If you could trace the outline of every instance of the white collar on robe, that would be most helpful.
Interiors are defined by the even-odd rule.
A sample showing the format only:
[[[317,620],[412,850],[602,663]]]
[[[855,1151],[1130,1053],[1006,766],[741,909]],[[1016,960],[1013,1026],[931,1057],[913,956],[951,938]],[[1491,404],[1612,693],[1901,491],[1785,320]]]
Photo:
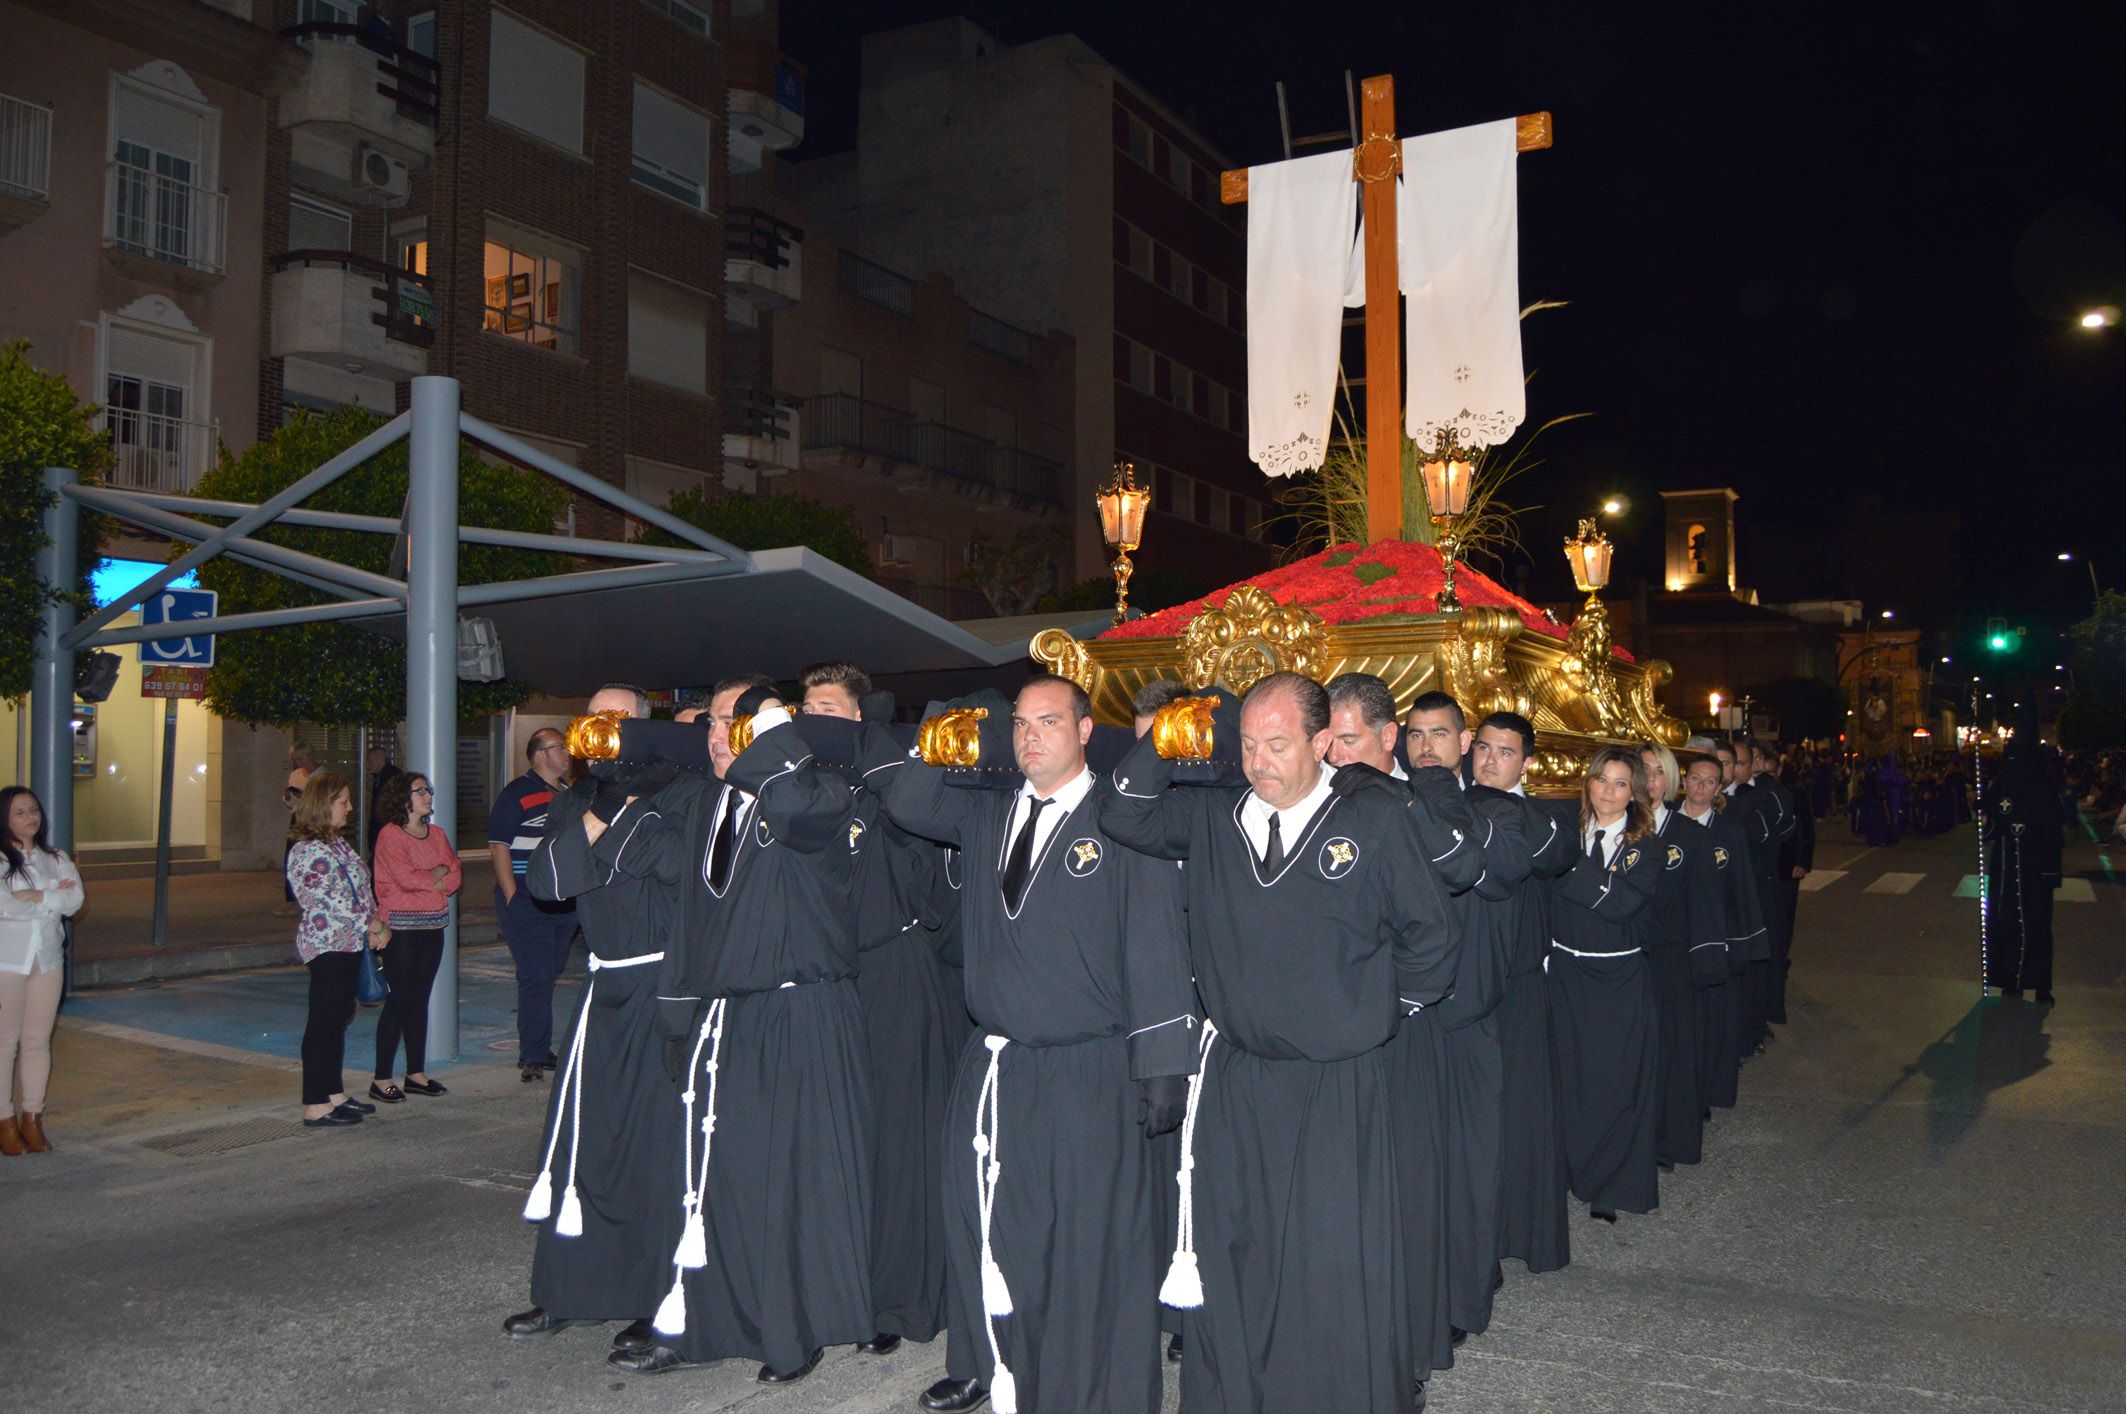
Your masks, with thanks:
[[[1280,839],[1287,854],[1294,849],[1312,821],[1330,798],[1334,770],[1324,762],[1315,786],[1307,796],[1293,806],[1282,810],[1275,810],[1251,789],[1239,813],[1242,827],[1259,860],[1267,848],[1270,814],[1278,814]]]

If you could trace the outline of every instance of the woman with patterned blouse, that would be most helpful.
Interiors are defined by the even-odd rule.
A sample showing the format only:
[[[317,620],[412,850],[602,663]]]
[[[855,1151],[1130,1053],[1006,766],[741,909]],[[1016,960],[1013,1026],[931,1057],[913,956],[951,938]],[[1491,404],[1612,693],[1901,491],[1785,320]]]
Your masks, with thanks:
[[[304,1125],[311,1127],[343,1127],[360,1123],[376,1106],[350,1097],[343,1086],[344,1035],[356,1009],[356,990],[363,948],[384,948],[392,937],[375,898],[368,869],[343,834],[351,812],[351,792],[347,780],[327,771],[310,775],[295,806],[286,874],[299,908],[296,948],[310,975],[308,1020],[302,1043]]]

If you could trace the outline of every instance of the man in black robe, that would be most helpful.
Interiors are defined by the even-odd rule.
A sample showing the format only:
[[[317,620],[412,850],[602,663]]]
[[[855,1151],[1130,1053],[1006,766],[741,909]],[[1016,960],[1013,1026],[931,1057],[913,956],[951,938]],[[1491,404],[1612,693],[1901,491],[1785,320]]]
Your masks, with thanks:
[[[869,1354],[888,1354],[905,1338],[927,1343],[944,1327],[946,1268],[940,1161],[952,1074],[969,1029],[958,976],[941,959],[940,934],[945,909],[958,904],[942,877],[942,850],[903,831],[887,817],[878,790],[864,790],[850,825],[849,847],[855,858],[855,910],[858,946],[857,990],[867,1041],[877,1123],[872,1134],[872,1276],[877,1335],[860,1349]],[[804,714],[860,721],[872,689],[868,675],[851,663],[832,661],[809,665],[798,674]]]
[[[679,891],[679,924],[658,976],[660,1019],[670,1071],[684,1086],[683,1174],[687,1208],[668,1290],[654,1317],[659,1344],[609,1357],[618,1368],[646,1375],[737,1355],[761,1361],[761,1383],[789,1384],[815,1369],[825,1344],[864,1344],[874,1338],[870,1268],[872,1094],[855,982],[854,858],[848,843],[858,792],[848,780],[824,768],[771,688],[755,687],[734,702],[734,721],[749,720],[753,738],[727,764],[721,784],[690,774],[643,801],[602,789],[585,821],[595,860],[617,874],[646,878]]]
[[[1984,983],[2015,999],[2031,991],[2039,1004],[2052,1005],[2053,939],[2053,896],[2063,880],[2064,822],[2069,818],[2063,804],[2064,779],[2053,754],[2036,741],[2036,721],[2022,722],[2002,754],[1998,768],[1983,777],[1979,806],[1987,874],[1987,927]]]
[[[1746,945],[1730,1003],[1734,1018],[1732,1033],[1740,1061],[1762,1050],[1767,1036],[1770,1002],[1770,973],[1780,905],[1777,861],[1780,836],[1780,812],[1777,800],[1752,782],[1753,763],[1747,744],[1719,743],[1714,750],[1723,772],[1729,804],[1727,813],[1741,827],[1747,843],[1764,932]]]
[[[1190,954],[1207,1015],[1205,1058],[1183,1137],[1182,1243],[1168,1295],[1199,1298],[1182,1375],[1183,1412],[1335,1410],[1342,1414],[1406,1414],[1414,1377],[1396,1133],[1399,1118],[1388,1048],[1406,1012],[1437,1003],[1454,983],[1457,943],[1403,790],[1370,768],[1324,769],[1330,738],[1327,692],[1300,674],[1275,673],[1253,686],[1241,712],[1240,753],[1249,788],[1207,785],[1169,791],[1175,767],[1159,748],[1200,754],[1201,736],[1154,727],[1117,766],[1101,818],[1117,840],[1165,858],[1185,859]],[[1193,715],[1186,700],[1163,709],[1162,724]]]
[[[1154,1190],[1175,1175],[1155,1163],[1150,1139],[1179,1126],[1205,1034],[1188,970],[1178,870],[1120,845],[1101,827],[1098,801],[1105,791],[1084,760],[1093,725],[1084,690],[1061,678],[1041,674],[1019,691],[1009,725],[1010,752],[1025,780],[1017,791],[950,788],[941,770],[873,735],[864,761],[869,782],[882,779],[888,812],[905,830],[958,848],[966,1004],[977,1026],[963,1051],[947,1114],[943,1200],[949,1261],[947,1376],[921,1396],[924,1409],[961,1412],[991,1401],[999,1414],[1054,1414],[1094,1410],[1149,1414],[1161,1404],[1159,1284],[1168,1253],[1161,1247]],[[992,722],[982,759],[1000,756],[1003,735]]]
[[[1731,1108],[1736,1103],[1740,1048],[1736,1032],[1740,1019],[1729,994],[1743,991],[1744,958],[1763,947],[1765,935],[1750,848],[1741,817],[1744,813],[1723,794],[1724,774],[1718,759],[1698,755],[1684,767],[1684,797],[1679,811],[1686,820],[1710,831],[1714,872],[1719,876],[1725,943],[1726,980],[1714,982],[1699,974],[1709,984],[1699,991],[1701,1120],[1710,1118],[1709,1108]]]
[[[1785,991],[1801,874],[1807,870],[1799,870],[1805,814],[1788,785],[1778,776],[1779,756],[1776,743],[1758,738],[1747,745],[1753,786],[1769,795],[1776,808],[1776,854],[1772,871],[1777,912],[1771,931],[1772,958],[1766,975],[1765,1016],[1768,1023],[1786,1024]]]
[[[590,952],[589,973],[550,1106],[541,1169],[524,1216],[538,1223],[531,1280],[533,1306],[503,1322],[509,1335],[527,1339],[576,1325],[617,1319],[631,1322],[613,1342],[616,1350],[653,1344],[648,1321],[669,1282],[670,1255],[680,1233],[678,1169],[684,1118],[661,1063],[655,1020],[655,981],[673,920],[671,891],[595,866],[581,821],[602,781],[611,781],[633,793],[655,792],[673,773],[661,764],[598,763],[550,807],[546,833],[534,850],[523,882],[534,898],[548,902],[574,899]],[[598,690],[587,709],[646,719],[649,703],[639,689],[617,685]]]

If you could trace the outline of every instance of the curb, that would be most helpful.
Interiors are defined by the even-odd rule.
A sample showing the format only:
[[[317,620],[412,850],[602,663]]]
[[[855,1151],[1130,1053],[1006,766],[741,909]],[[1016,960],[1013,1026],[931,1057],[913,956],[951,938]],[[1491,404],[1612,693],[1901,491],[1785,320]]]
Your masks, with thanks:
[[[284,939],[268,942],[142,951],[72,962],[71,987],[78,990],[131,986],[145,982],[288,966],[297,961],[292,943]],[[491,944],[500,940],[499,930],[493,923],[460,925],[459,949]]]

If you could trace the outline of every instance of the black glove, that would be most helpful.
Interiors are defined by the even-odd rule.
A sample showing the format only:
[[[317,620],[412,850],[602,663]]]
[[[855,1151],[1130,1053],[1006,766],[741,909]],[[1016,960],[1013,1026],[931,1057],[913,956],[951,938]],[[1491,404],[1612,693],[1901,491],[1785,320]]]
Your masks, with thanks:
[[[615,777],[626,788],[628,793],[640,797],[653,796],[678,777],[683,768],[677,763],[662,758],[638,763],[627,763],[626,768]]]
[[[691,1052],[691,1040],[683,1036],[666,1037],[662,1044],[662,1061],[664,1070],[674,1085],[683,1087]]]
[[[737,701],[733,710],[734,717],[750,716],[758,713],[770,701],[782,702],[779,690],[770,684],[747,689]]]
[[[880,689],[864,695],[859,702],[859,720],[872,723],[890,724],[894,719],[897,709],[897,697],[891,690]]]
[[[1137,1082],[1140,1090],[1139,1121],[1147,1138],[1153,1138],[1173,1132],[1181,1126],[1185,1118],[1188,1094],[1189,1076],[1155,1076]]]
[[[625,805],[633,793],[629,788],[614,780],[599,780],[587,811],[602,823],[609,825]]]

